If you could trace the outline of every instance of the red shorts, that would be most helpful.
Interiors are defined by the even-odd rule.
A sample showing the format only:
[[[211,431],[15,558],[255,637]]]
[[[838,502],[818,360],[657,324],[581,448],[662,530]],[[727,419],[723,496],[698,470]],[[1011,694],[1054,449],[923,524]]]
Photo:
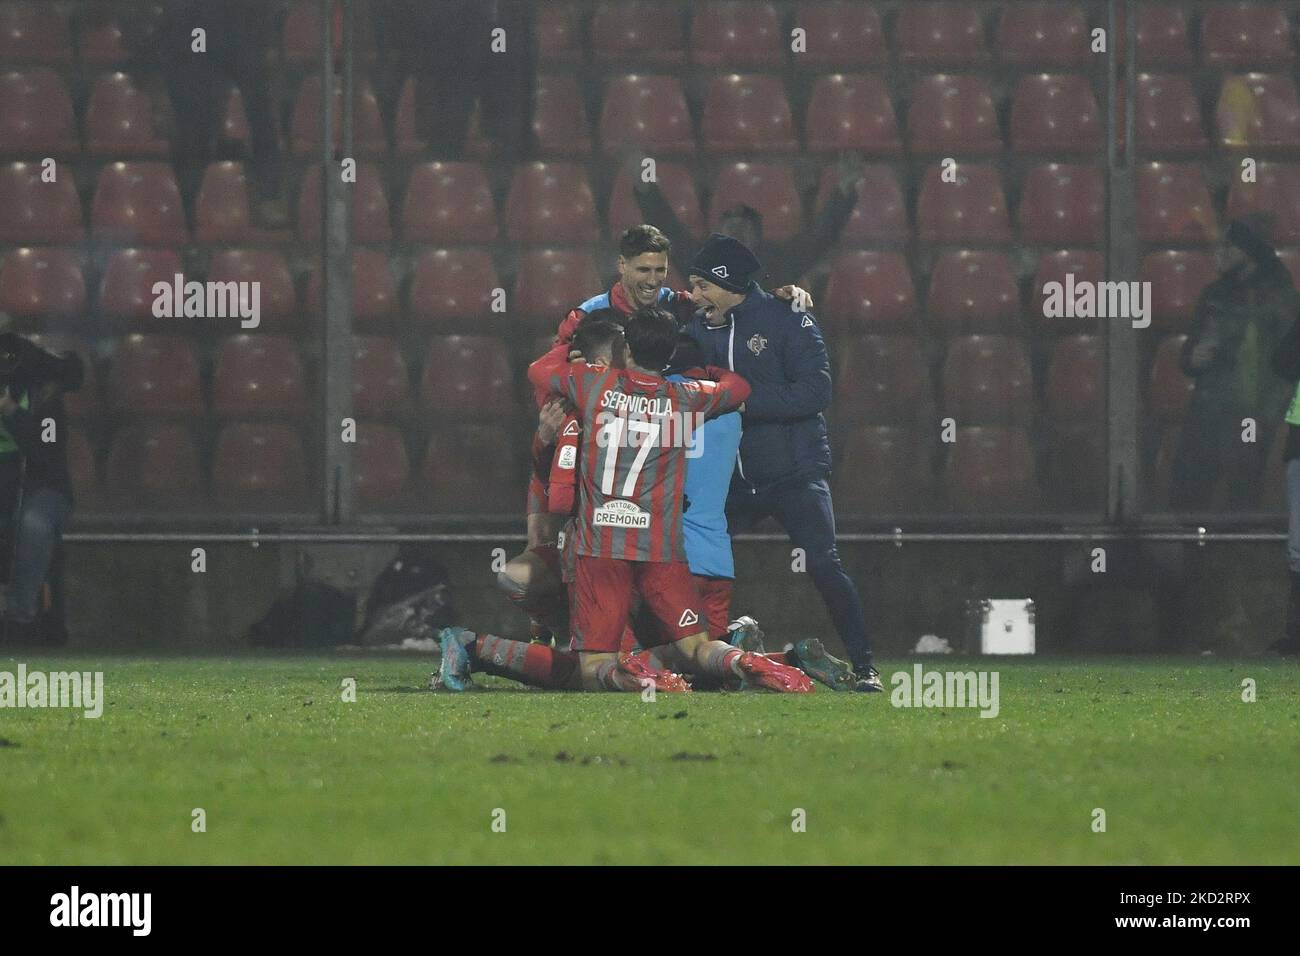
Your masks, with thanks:
[[[710,638],[725,641],[730,621],[730,608],[734,582],[732,578],[710,577],[695,575],[694,580],[705,608]]]
[[[688,566],[683,562],[645,562],[579,555],[576,560],[576,575],[571,590],[571,634],[573,650],[600,653],[617,652],[631,612],[635,593],[639,593],[658,622],[655,644],[669,643],[705,631],[707,627],[700,598]]]

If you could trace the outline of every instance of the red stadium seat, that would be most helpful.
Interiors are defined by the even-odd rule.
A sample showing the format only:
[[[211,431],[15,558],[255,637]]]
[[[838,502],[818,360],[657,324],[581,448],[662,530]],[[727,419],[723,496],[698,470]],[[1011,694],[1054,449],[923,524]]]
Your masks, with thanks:
[[[189,238],[178,184],[170,164],[154,161],[114,162],[103,167],[99,173],[92,205],[91,221],[95,240],[121,244],[180,246],[188,243]]]
[[[40,0],[33,2],[29,0],[10,0],[0,5],[0,64],[43,64],[53,66],[70,66],[73,60],[73,52],[66,12],[59,5]]]
[[[912,278],[905,259],[901,254],[870,251],[843,252],[833,261],[827,286],[825,307],[817,309],[825,323],[832,327],[846,327],[850,325],[874,330],[894,326],[913,325],[916,313],[916,298]]]
[[[920,239],[925,242],[958,243],[1004,243],[1012,239],[1005,197],[997,170],[989,166],[959,164],[956,168],[956,182],[943,182],[940,163],[926,168],[917,203],[917,227]]]
[[[644,65],[659,67],[682,66],[685,62],[686,39],[679,5],[661,0],[617,0],[597,6],[592,21],[592,48],[597,62],[617,64],[621,68]]]
[[[1031,169],[1025,181],[1018,217],[1022,240],[1028,243],[1060,245],[1102,243],[1104,236],[1105,187],[1101,169],[1093,166],[1049,164]]]
[[[284,258],[279,251],[268,249],[224,249],[214,253],[209,266],[207,278],[209,282],[224,283],[232,282],[259,283],[259,294],[260,330],[296,323],[298,319],[298,305],[295,285]],[[216,318],[219,328],[237,327],[236,320]]]
[[[1095,283],[1105,280],[1105,267],[1102,253],[1094,250],[1060,250],[1041,254],[1035,276],[1032,303],[1034,322],[1042,322],[1044,331],[1053,332],[1076,331],[1096,329],[1098,320],[1094,318],[1046,317],[1046,295],[1043,288],[1050,283],[1059,283],[1060,289],[1059,294],[1064,295],[1070,274],[1076,284],[1084,282]]]
[[[850,430],[837,457],[832,479],[837,511],[844,514],[867,514],[876,515],[924,510],[930,490],[931,480],[923,461],[916,433],[908,429],[886,426],[866,426]]]
[[[1281,3],[1219,3],[1208,8],[1201,20],[1201,47],[1205,62],[1211,66],[1223,69],[1245,68],[1252,69],[1267,65],[1285,66],[1293,62],[1294,57],[1286,9]]]
[[[999,57],[1003,63],[1024,67],[1041,66],[1056,68],[1083,67],[1091,62],[1090,34],[1086,17],[1081,8],[1055,0],[1027,0],[1002,7],[997,30]]]
[[[716,69],[729,69],[751,67],[776,67],[784,64],[784,38],[775,5],[757,0],[707,0],[692,6],[691,46],[693,62],[700,66]]]
[[[399,430],[393,426],[372,422],[362,422],[357,429],[357,440],[354,456],[354,480],[357,499],[361,505],[389,507],[404,505],[404,494],[410,478],[410,465],[405,443]]]
[[[279,423],[232,423],[224,426],[218,436],[213,465],[213,489],[220,503],[262,511],[273,506],[285,507],[305,505],[307,486],[304,450],[297,426]]]
[[[524,253],[520,262],[514,295],[510,300],[509,314],[521,321],[541,320],[547,329],[554,329],[568,312],[601,287],[601,281],[590,255],[584,251],[560,250],[531,250]]]
[[[243,162],[213,162],[207,167],[195,201],[195,239],[200,244],[259,243],[282,243],[290,240],[293,234],[287,229],[265,230],[255,225],[251,219],[248,178]]]
[[[948,334],[970,331],[1014,331],[1020,310],[1019,291],[1010,261],[1004,253],[966,250],[943,253],[931,273],[927,305],[927,313]]]
[[[1197,154],[1208,150],[1208,141],[1204,131],[1199,103],[1192,89],[1190,78],[1185,75],[1162,75],[1142,74],[1137,77],[1137,100],[1135,112],[1138,150],[1148,154]]]
[[[1084,76],[1073,74],[1021,76],[1016,85],[1011,112],[1010,129],[1012,149],[1019,153],[1049,153],[1053,154],[1096,153],[1103,143],[1101,118],[1091,83]]]
[[[913,336],[891,335],[842,336],[837,340],[834,352],[836,393],[834,407],[836,421],[900,424],[916,423],[926,402],[931,400],[931,385],[929,369],[919,340]]]
[[[979,7],[974,4],[942,0],[935,2],[905,4],[899,13],[895,29],[899,61],[905,64],[939,67],[971,66],[987,61],[988,53],[985,44],[985,35]]]
[[[18,321],[81,320],[86,319],[86,292],[85,281],[78,256],[69,249],[43,247],[39,248],[20,248],[9,251],[0,262],[0,312],[8,313]]]
[[[1152,327],[1156,329],[1176,329],[1190,327],[1198,299],[1206,286],[1217,277],[1212,256],[1205,252],[1167,250],[1147,254],[1142,260],[1139,280],[1151,283]]]
[[[587,157],[592,151],[591,127],[586,114],[583,95],[575,75],[541,74],[536,79],[536,84],[532,127],[541,155],[548,157]]]
[[[722,167],[715,182],[709,217],[710,228],[715,229],[727,211],[742,203],[754,209],[762,216],[764,239],[772,241],[787,240],[798,234],[802,227],[802,205],[796,189],[790,167],[784,164],[752,163],[736,163]]]
[[[514,414],[513,381],[504,342],[494,336],[433,336],[425,357],[420,392],[421,404],[426,411],[449,419],[462,420],[469,418],[490,419],[507,418]]]
[[[197,502],[202,496],[202,482],[197,451],[189,428],[185,425],[154,422],[144,422],[123,427],[113,435],[107,462],[107,491],[124,502],[143,503],[151,508]]]
[[[430,512],[513,514],[518,510],[521,481],[516,460],[515,442],[497,425],[454,425],[439,425],[431,431],[422,461],[418,496]]]
[[[358,163],[356,182],[349,187],[353,190],[352,226],[354,241],[364,243],[385,243],[391,241],[393,236],[389,215],[389,204],[378,168],[372,163]],[[321,242],[321,194],[320,165],[314,165],[307,168],[300,187],[298,210],[298,241],[311,246],[319,246]]]
[[[66,166],[57,170],[57,178],[51,182],[42,182],[42,164],[22,162],[0,166],[0,244],[42,243],[67,244],[81,242],[85,237],[81,206],[73,171]]]
[[[797,6],[793,25],[806,30],[807,50],[793,58],[795,66],[819,71],[838,66],[855,67],[885,63],[888,58],[884,31],[878,10],[860,3],[837,0],[806,0]]]
[[[320,153],[323,104],[319,75],[309,74],[304,78],[295,101],[290,130],[291,150],[298,158],[315,158]],[[352,156],[379,157],[387,152],[387,141],[375,92],[368,78],[359,76],[354,87],[353,116],[354,146]],[[334,146],[336,150],[342,147],[342,78],[335,78]]]
[[[1156,351],[1150,374],[1147,396],[1147,410],[1162,424],[1180,421],[1185,417],[1195,385],[1194,380],[1184,374],[1181,367],[1181,354],[1187,335],[1173,335],[1162,339]]]
[[[352,308],[354,321],[361,324],[381,322],[395,317],[398,299],[397,285],[386,255],[373,249],[357,248],[352,251]],[[314,320],[323,314],[322,279],[319,269],[313,269],[308,281],[305,299],[305,313]]]
[[[47,68],[36,68],[22,72],[14,71],[0,74],[0,152],[4,155],[41,157],[75,155],[81,150],[70,95],[64,82],[54,71]]]
[[[809,151],[857,150],[868,154],[895,155],[901,152],[901,143],[889,94],[881,77],[874,75],[835,75],[820,76],[815,83],[806,118],[806,138]]]
[[[943,483],[947,505],[953,511],[965,513],[1021,513],[1034,510],[1040,505],[1040,494],[1036,481],[1033,453],[1025,429],[1005,426],[959,427],[945,464]]]
[[[659,155],[693,153],[695,149],[694,134],[685,96],[680,80],[675,76],[635,75],[611,77],[606,84],[600,122],[600,137],[603,149],[607,154],[633,146],[640,146]]]
[[[1150,2],[1139,5],[1137,18],[1138,62],[1142,66],[1187,67],[1193,63],[1194,59],[1190,42],[1186,12],[1182,4]]]
[[[81,388],[74,392],[65,392],[64,403],[69,415],[75,419],[85,419],[93,417],[100,412],[99,390],[95,364],[90,343],[83,338],[57,334],[34,334],[29,337],[30,341],[42,348],[55,353],[76,352],[82,361],[84,378]]]
[[[1257,164],[1255,183],[1243,183],[1238,176],[1232,176],[1225,211],[1225,220],[1231,220],[1253,212],[1267,212],[1274,220],[1272,238],[1276,243],[1289,245],[1300,242],[1300,165],[1261,162]]]
[[[712,152],[791,152],[797,149],[790,106],[781,80],[775,75],[740,75],[715,76],[709,83],[703,112],[702,127],[705,148]]]
[[[584,62],[586,46],[583,41],[579,14],[573,2],[549,2],[538,7],[536,28],[539,60],[544,64],[560,63],[575,64]]]
[[[683,165],[666,161],[657,163],[655,171],[658,188],[680,222],[696,237],[704,234],[704,220],[691,170]],[[611,236],[617,237],[629,227],[647,221],[637,201],[633,187],[634,175],[639,182],[640,170],[639,164],[635,173],[625,166],[620,169],[612,187],[609,199],[608,229]]]
[[[170,287],[174,286],[175,276],[184,272],[180,255],[175,249],[122,249],[112,252],[102,272],[99,288],[99,308],[103,316],[110,319],[143,322],[154,322],[153,305],[156,298],[153,288],[156,282],[165,282]]]
[[[506,204],[505,217],[507,236],[511,241],[526,244],[578,244],[595,242],[598,237],[594,199],[585,169],[577,164],[536,162],[516,167]]]
[[[126,73],[117,72],[102,74],[95,80],[86,110],[85,125],[87,151],[94,156],[115,157],[165,157],[169,151],[169,143],[158,134],[154,124],[155,108],[149,95],[137,88],[133,79]]]
[[[1105,409],[1106,382],[1105,361],[1105,341],[1103,336],[1075,335],[1061,338],[1056,341],[1049,363],[1045,392],[1048,413],[1055,422],[1100,422]]]
[[[1002,146],[998,123],[991,93],[985,80],[977,75],[937,75],[924,78],[915,85],[908,112],[907,123],[910,146],[914,154],[943,154],[985,155],[1001,152]]]
[[[307,411],[304,374],[297,343],[285,336],[240,334],[223,339],[217,353],[213,381],[213,408],[219,416],[243,418],[298,416]]]
[[[893,169],[883,164],[863,167],[863,175],[857,186],[857,199],[853,211],[839,237],[842,245],[851,246],[859,244],[900,245],[910,241],[911,229],[902,192]],[[818,212],[823,209],[840,175],[835,167],[827,167],[822,174],[815,203]]]
[[[95,69],[126,64],[131,57],[131,51],[128,47],[122,27],[121,13],[102,8],[94,18],[83,18],[79,24],[78,35],[79,57],[83,67]]]
[[[475,164],[451,162],[433,162],[417,166],[411,171],[402,211],[403,238],[407,241],[450,243],[488,243],[496,240],[498,235],[496,211],[488,181],[482,167]]]
[[[944,415],[954,418],[960,426],[987,424],[1030,424],[1034,414],[1033,380],[1028,351],[1020,338],[997,335],[971,335],[950,338],[942,371],[942,410]]]
[[[298,0],[285,17],[283,31],[283,55],[286,62],[296,67],[306,67],[320,63],[321,39],[320,0]],[[373,20],[364,6],[353,3],[357,8],[354,17],[356,57],[362,62],[370,63],[376,59],[376,42],[372,26]],[[337,25],[342,21],[336,20],[334,39],[336,46],[335,63],[339,62],[339,47],[342,39]]]
[[[410,289],[409,314],[417,321],[439,324],[460,319],[484,321],[493,315],[491,309],[494,290],[502,286],[488,249],[429,249],[422,252],[414,265]]]
[[[355,336],[354,341],[353,374],[353,393],[354,409],[358,415],[370,418],[388,418],[407,414],[411,410],[410,381],[408,367],[396,342],[392,338],[373,336]]]
[[[120,340],[113,353],[107,382],[109,407],[117,414],[193,417],[201,416],[203,409],[198,362],[189,339],[184,336],[132,334]]]
[[[1251,73],[1243,76],[1228,77],[1224,81],[1216,109],[1216,123],[1220,145],[1233,148],[1250,147],[1294,151],[1300,148],[1300,99],[1293,79],[1288,75]]]
[[[1138,237],[1140,241],[1154,243],[1206,243],[1214,240],[1218,232],[1213,203],[1199,166],[1193,164],[1148,163],[1138,165],[1136,184]]]

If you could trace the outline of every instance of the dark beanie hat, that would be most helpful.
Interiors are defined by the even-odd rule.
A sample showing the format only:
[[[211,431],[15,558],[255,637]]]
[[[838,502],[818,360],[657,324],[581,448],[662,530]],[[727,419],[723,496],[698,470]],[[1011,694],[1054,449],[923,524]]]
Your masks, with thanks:
[[[751,276],[760,269],[761,265],[751,250],[736,239],[715,233],[707,239],[693,258],[688,275],[701,277],[731,292],[742,293],[748,289]]]

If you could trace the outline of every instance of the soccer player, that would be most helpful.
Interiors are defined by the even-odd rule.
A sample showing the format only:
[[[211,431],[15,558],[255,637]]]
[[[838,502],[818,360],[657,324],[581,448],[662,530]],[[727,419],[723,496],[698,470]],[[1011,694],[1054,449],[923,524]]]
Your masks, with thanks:
[[[561,394],[580,412],[584,445],[580,458],[580,508],[573,535],[576,560],[571,629],[584,690],[640,690],[641,678],[617,652],[637,592],[659,622],[659,632],[646,640],[667,642],[660,654],[677,670],[724,679],[734,676],[770,690],[809,692],[813,684],[801,671],[710,638],[698,594],[685,561],[681,532],[685,464],[684,429],[696,418],[703,420],[739,407],[748,395],[748,386],[741,377],[717,367],[705,370],[712,381],[667,382],[659,372],[671,360],[679,331],[672,314],[653,306],[637,310],[625,329],[626,369],[574,364],[552,379],[552,390]],[[467,659],[452,646],[444,657],[443,670]]]
[[[879,692],[884,689],[873,663],[860,595],[842,565],[836,546],[832,500],[829,487],[830,447],[823,413],[832,398],[829,358],[820,332],[810,312],[795,312],[760,289],[751,277],[761,266],[751,250],[735,239],[715,234],[698,251],[689,270],[693,296],[702,313],[689,326],[708,360],[742,374],[753,388],[744,411],[744,433],[727,507],[729,528],[734,535],[771,514],[806,555],[810,575],[851,658],[861,692]]]

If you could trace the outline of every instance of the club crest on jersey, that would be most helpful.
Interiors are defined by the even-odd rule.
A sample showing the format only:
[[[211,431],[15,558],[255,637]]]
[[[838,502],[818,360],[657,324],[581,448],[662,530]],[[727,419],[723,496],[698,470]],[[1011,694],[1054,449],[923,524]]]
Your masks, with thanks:
[[[760,355],[768,343],[768,339],[760,334],[755,333],[748,341],[747,345],[750,351],[756,356]]]
[[[593,527],[607,527],[641,529],[649,528],[651,515],[633,502],[616,498],[594,509],[592,523]]]
[[[698,617],[693,610],[688,608],[684,611],[679,620],[678,627],[684,627],[694,625],[698,623]]]
[[[719,265],[711,270],[712,274],[720,278],[726,279],[730,276],[725,265]]]

